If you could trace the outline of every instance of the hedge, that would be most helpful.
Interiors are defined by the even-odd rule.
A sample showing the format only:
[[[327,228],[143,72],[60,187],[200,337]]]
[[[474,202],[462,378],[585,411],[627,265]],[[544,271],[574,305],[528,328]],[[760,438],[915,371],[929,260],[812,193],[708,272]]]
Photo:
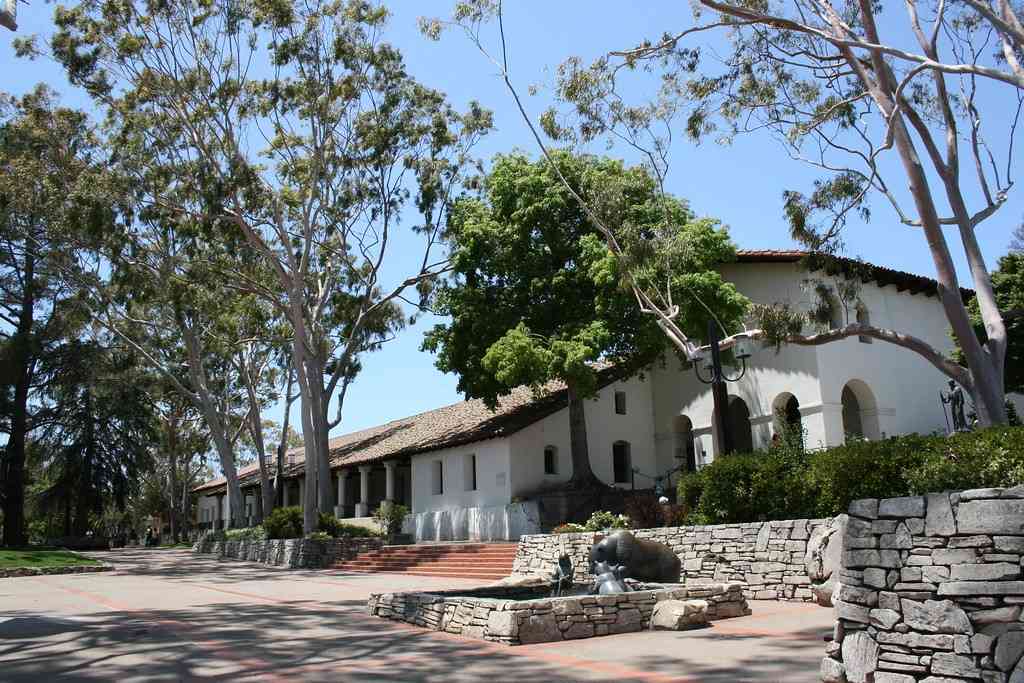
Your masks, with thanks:
[[[302,508],[295,506],[274,509],[265,519],[262,525],[266,532],[266,537],[270,539],[290,539],[303,537],[303,513]],[[371,530],[364,527],[343,522],[325,512],[319,514],[317,533],[324,533],[333,538],[344,537],[368,537],[380,535]]]
[[[1024,483],[1024,427],[998,427],[950,436],[905,435],[878,441],[854,441],[842,446],[816,451],[806,451],[785,444],[762,452],[738,454],[718,458],[700,471],[683,476],[678,483],[679,501],[687,511],[687,524],[709,524],[828,517],[845,512],[852,499],[906,496],[934,491],[1018,485]]]

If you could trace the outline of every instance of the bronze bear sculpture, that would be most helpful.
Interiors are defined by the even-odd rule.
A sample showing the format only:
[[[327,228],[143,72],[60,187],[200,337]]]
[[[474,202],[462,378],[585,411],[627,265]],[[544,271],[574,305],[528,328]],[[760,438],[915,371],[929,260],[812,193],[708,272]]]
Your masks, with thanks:
[[[676,583],[680,582],[681,562],[678,556],[666,545],[653,541],[635,538],[629,531],[620,530],[611,534],[592,546],[590,553],[590,565],[591,573],[602,563],[608,566],[620,565],[624,568],[621,572],[622,576],[641,581]]]

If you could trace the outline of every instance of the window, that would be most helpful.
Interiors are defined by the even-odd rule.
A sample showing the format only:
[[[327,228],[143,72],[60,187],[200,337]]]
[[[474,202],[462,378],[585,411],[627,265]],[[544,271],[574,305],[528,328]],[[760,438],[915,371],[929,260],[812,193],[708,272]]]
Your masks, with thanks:
[[[546,446],[544,450],[544,471],[545,475],[554,475],[558,474],[557,448],[553,446]]]
[[[467,491],[475,491],[477,487],[476,454],[470,454],[465,456],[464,467],[465,489]]]
[[[433,495],[443,495],[444,491],[443,482],[443,463],[440,459],[433,462],[432,481],[432,491]]]
[[[626,404],[626,393],[622,391],[616,391],[614,395],[615,414],[625,415],[627,413]]]
[[[630,453],[630,443],[623,441],[618,441],[613,444],[613,471],[614,483],[630,483],[632,480],[632,473]]]

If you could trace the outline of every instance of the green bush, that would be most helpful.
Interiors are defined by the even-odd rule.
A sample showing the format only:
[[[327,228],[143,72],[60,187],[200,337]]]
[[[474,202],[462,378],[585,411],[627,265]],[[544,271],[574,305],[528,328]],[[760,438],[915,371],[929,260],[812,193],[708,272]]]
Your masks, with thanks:
[[[251,527],[235,529],[229,529],[224,532],[224,540],[231,541],[261,541],[267,539],[267,530],[262,526]]]
[[[318,523],[318,531],[326,533],[332,538],[347,537],[371,537],[379,535],[372,530],[364,527],[344,522],[329,514],[320,513]]]
[[[262,525],[266,531],[268,539],[288,539],[301,538],[303,534],[303,510],[297,506],[275,508],[264,520]]]
[[[380,530],[381,535],[393,535],[400,534],[405,518],[409,515],[409,510],[406,506],[394,503],[388,505],[381,504],[373,513],[373,517]]]
[[[763,452],[722,456],[700,471],[682,476],[677,487],[680,504],[689,511],[688,524],[712,524],[832,516],[846,511],[851,501],[862,498],[884,498],[947,490],[1024,484],[1024,427],[998,427],[949,437],[908,435],[877,441],[853,441],[838,447],[805,453],[792,445],[783,444]]]
[[[627,529],[631,526],[629,517],[621,514],[616,516],[613,512],[599,510],[594,512],[585,524],[586,531],[600,531],[606,529]]]
[[[330,534],[324,531],[315,531],[317,532],[312,532],[306,536],[307,539],[317,541],[328,541],[333,538]]]
[[[556,534],[579,533],[586,532],[587,528],[584,526],[576,523],[568,522],[557,526],[552,529],[551,533]]]

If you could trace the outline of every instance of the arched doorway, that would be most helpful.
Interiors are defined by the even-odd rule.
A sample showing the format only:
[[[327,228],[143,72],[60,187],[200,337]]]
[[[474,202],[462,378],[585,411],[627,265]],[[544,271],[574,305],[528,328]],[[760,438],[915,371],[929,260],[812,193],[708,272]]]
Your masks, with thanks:
[[[679,463],[685,467],[685,471],[690,472],[696,471],[697,467],[696,452],[692,428],[692,421],[684,415],[675,416],[674,423],[675,445],[675,456]]]
[[[803,442],[803,428],[799,402],[795,395],[785,391],[773,400],[773,424],[774,428],[773,443],[777,441],[785,441],[802,446]]]
[[[737,396],[729,396],[728,403],[728,414],[726,422],[726,427],[731,433],[734,451],[738,453],[749,452],[753,451],[753,441],[749,409],[745,401]]]
[[[845,439],[877,439],[881,437],[878,420],[878,409],[874,395],[866,383],[860,380],[851,380],[844,387],[841,394],[843,429]]]

